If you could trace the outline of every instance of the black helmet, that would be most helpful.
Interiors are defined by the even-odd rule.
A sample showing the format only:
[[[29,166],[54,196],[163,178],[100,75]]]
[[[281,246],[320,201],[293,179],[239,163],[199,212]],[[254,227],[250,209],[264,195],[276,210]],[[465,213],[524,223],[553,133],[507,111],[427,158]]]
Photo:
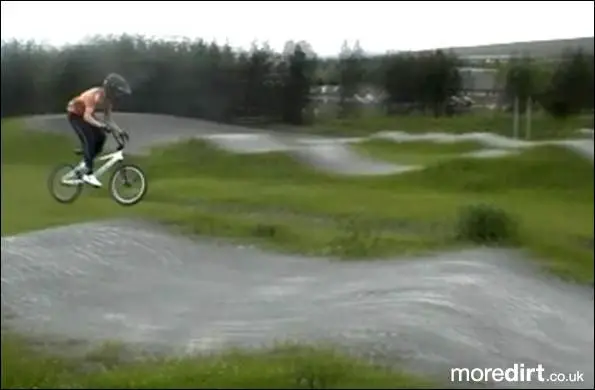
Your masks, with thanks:
[[[129,95],[132,93],[131,89],[128,83],[124,77],[118,74],[114,73],[110,73],[103,81],[103,87],[106,93],[109,98],[117,98],[122,96]]]

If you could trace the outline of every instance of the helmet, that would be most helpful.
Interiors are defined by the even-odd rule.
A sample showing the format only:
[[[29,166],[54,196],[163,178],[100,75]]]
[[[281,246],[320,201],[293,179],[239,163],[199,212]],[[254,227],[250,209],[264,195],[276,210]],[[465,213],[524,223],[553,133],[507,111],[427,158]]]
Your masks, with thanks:
[[[110,73],[103,81],[103,87],[107,96],[110,98],[117,98],[122,96],[129,95],[132,93],[131,89],[128,83],[124,77],[118,74],[114,73]]]

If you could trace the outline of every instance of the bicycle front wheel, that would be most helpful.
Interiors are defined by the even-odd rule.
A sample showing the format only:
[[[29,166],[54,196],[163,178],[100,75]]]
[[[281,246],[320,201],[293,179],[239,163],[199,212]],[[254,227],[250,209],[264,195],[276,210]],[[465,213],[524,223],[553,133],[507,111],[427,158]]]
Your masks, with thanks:
[[[112,198],[121,205],[126,206],[131,206],[136,204],[142,200],[148,189],[146,177],[141,168],[132,164],[121,164],[113,173],[109,181],[109,188]]]
[[[53,198],[60,203],[66,204],[74,202],[80,195],[83,189],[83,182],[80,177],[75,171],[75,167],[69,164],[61,164],[56,167],[50,172],[47,183],[48,185],[48,189]]]

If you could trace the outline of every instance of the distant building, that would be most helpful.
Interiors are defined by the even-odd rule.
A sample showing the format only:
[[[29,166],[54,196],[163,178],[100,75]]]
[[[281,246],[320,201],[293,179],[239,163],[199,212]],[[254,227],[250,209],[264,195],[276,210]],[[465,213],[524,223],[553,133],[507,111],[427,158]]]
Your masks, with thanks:
[[[355,94],[347,99],[349,101],[356,101],[362,104],[375,104],[381,102],[385,95],[383,89],[370,85],[362,85]],[[311,97],[314,100],[324,103],[336,103],[340,101],[341,87],[338,85],[322,85],[313,87],[310,89]]]
[[[501,55],[503,54],[495,55],[490,55],[487,54],[483,55],[463,55],[459,56],[460,60],[470,65],[478,65],[495,64],[509,61],[515,55],[509,54]]]
[[[502,91],[502,87],[498,84],[498,70],[491,68],[460,67],[459,69],[462,79],[462,94],[476,97],[479,96],[492,97],[497,95]],[[355,100],[363,104],[373,104],[381,102],[386,96],[386,92],[380,87],[369,85],[361,87],[355,95],[347,100]],[[311,87],[311,98],[316,101],[324,103],[337,103],[340,99],[340,86],[336,85],[322,85]]]
[[[488,95],[497,94],[502,89],[498,82],[498,70],[491,68],[484,68],[462,67],[458,69],[462,78],[463,92],[470,94],[475,94]]]

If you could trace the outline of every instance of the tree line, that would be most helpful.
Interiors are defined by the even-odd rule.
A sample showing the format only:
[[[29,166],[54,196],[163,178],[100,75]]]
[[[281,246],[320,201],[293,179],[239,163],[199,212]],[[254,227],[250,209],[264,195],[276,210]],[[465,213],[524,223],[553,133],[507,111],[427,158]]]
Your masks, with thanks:
[[[408,106],[438,116],[447,113],[449,97],[462,93],[461,60],[451,53],[438,50],[419,53],[401,53],[383,56],[367,57],[359,45],[343,45],[338,59],[320,59],[303,43],[289,42],[282,53],[277,53],[266,46],[254,46],[248,51],[234,51],[231,47],[203,41],[164,41],[124,35],[119,37],[95,38],[84,43],[60,48],[47,47],[33,42],[1,42],[1,117],[48,113],[63,112],[67,101],[83,89],[99,84],[108,72],[117,72],[129,79],[135,95],[121,103],[121,110],[186,116],[231,123],[258,117],[261,121],[299,125],[311,122],[311,108],[316,104],[312,98],[312,86],[339,85],[339,114],[346,117],[358,114],[358,105],[352,97],[364,85],[382,91],[382,100],[387,114],[399,113],[394,107]],[[544,65],[528,58],[514,59],[506,65],[503,79],[507,98],[534,99],[553,115],[567,116],[593,107],[593,56],[580,52],[566,53],[561,60]]]
[[[524,111],[527,103],[538,104],[553,116],[561,118],[593,109],[595,88],[594,75],[594,57],[579,50],[563,52],[558,61],[539,62],[529,57],[514,58],[504,66],[501,74],[505,81],[505,96],[509,103],[518,98],[519,110]]]

